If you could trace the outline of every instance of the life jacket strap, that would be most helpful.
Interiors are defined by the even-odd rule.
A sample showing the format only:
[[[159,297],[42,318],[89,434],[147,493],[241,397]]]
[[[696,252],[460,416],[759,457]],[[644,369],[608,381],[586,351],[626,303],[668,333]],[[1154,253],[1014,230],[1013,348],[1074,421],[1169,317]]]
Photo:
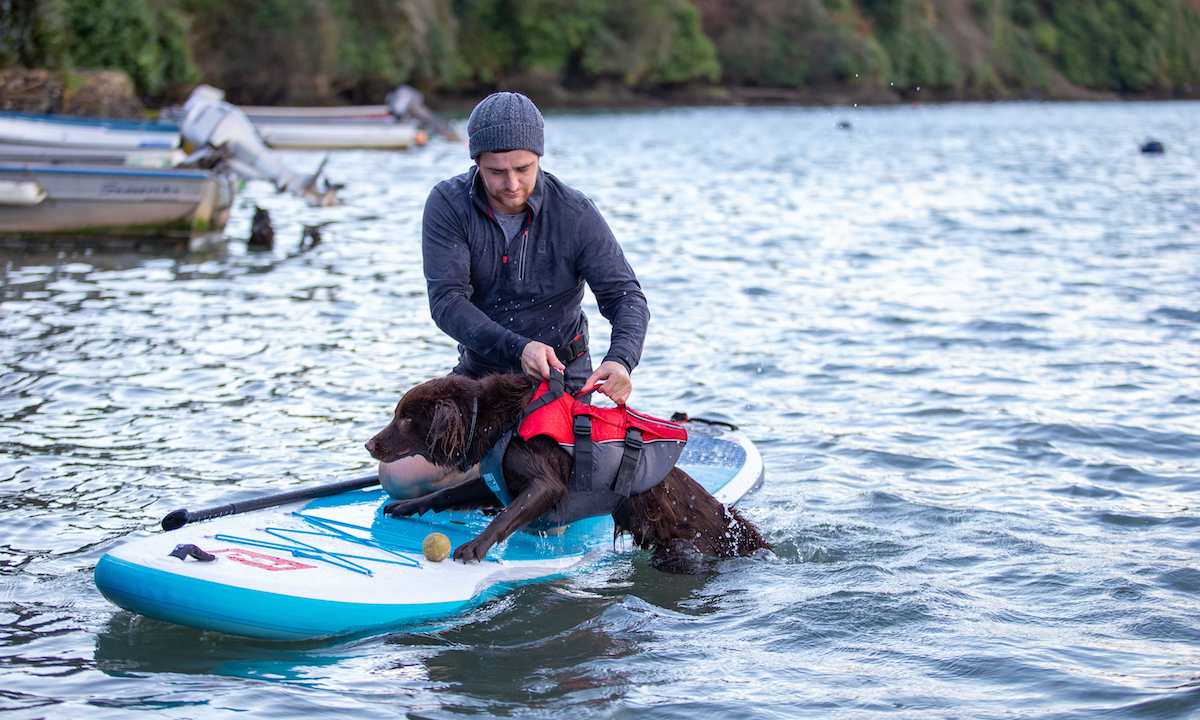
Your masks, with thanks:
[[[626,432],[623,454],[613,486],[613,491],[622,497],[628,498],[631,492],[636,468],[642,452],[643,442],[643,433],[639,428],[631,427]]]
[[[593,454],[592,427],[592,420],[590,416],[585,414],[575,415],[573,420],[574,446],[574,467],[568,488],[569,491],[588,491],[592,489]]]
[[[513,498],[509,492],[503,476],[503,458],[514,432],[510,430],[501,435],[500,439],[484,457],[480,465],[480,474],[485,483],[505,507],[512,503]]]

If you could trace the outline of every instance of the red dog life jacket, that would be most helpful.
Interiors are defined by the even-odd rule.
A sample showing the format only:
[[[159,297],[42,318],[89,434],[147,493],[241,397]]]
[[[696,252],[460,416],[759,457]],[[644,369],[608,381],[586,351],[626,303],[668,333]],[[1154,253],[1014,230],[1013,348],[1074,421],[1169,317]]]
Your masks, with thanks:
[[[563,390],[561,375],[556,374],[551,383],[542,383],[516,431],[526,440],[538,435],[547,435],[556,441],[574,457],[566,498],[528,527],[537,531],[557,527],[585,518],[613,514],[629,495],[649,490],[661,482],[676,463],[687,440],[687,432],[680,424],[647,416],[624,407],[603,408],[583,403]],[[511,501],[499,473],[499,461],[507,444],[507,436],[485,460],[481,472],[486,482],[506,505]]]

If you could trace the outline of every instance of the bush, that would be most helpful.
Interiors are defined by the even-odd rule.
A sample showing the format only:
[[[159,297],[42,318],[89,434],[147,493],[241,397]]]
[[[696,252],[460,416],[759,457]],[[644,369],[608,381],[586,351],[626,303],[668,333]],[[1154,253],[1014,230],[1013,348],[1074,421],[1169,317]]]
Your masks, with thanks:
[[[706,30],[715,43],[725,79],[733,84],[775,87],[799,87],[812,84],[882,81],[887,60],[869,39],[857,36],[850,25],[854,11],[849,2],[836,0],[826,3],[815,0],[703,0],[699,3],[704,14]]]
[[[687,0],[459,0],[455,8],[461,26],[460,46],[471,50],[460,55],[460,79],[490,85],[505,77],[531,72],[558,77],[566,86],[587,86],[601,80],[615,80],[632,87],[678,84],[696,80],[715,81],[721,74],[714,47],[701,30],[699,13]]]
[[[325,104],[340,98],[356,102],[381,102],[385,93],[401,83],[433,86],[450,81],[453,72],[454,26],[448,0],[180,0],[183,8],[192,16],[199,63],[204,70],[207,82],[222,87],[232,102],[250,104]]]
[[[946,88],[960,85],[962,78],[957,59],[946,40],[933,28],[936,17],[931,0],[860,0],[865,11],[875,20],[878,41],[885,51],[889,60],[889,66],[886,71],[888,81],[898,89],[907,89],[915,87]]]
[[[63,69],[107,69],[123,71],[131,77],[140,95],[152,95],[166,88],[196,81],[199,75],[192,61],[185,18],[169,0],[0,0],[0,68],[14,65]]]
[[[1036,22],[1033,28],[1033,36],[1036,48],[1040,51],[1053,56],[1057,54],[1059,45],[1057,28],[1048,22]]]
[[[48,66],[56,67],[63,54],[63,35],[57,19],[43,3],[36,0],[0,0],[0,69],[16,65],[32,68]]]
[[[187,35],[186,21],[167,0],[62,0],[62,28],[66,38],[66,54],[72,67],[123,70],[131,77],[140,94],[151,95],[167,87],[194,82],[199,76],[192,62]]]
[[[1060,0],[1048,4],[1047,9],[1058,30],[1057,64],[1072,82],[1086,87],[1133,91],[1180,85],[1200,80],[1200,60],[1197,45],[1200,40],[1200,18],[1195,9],[1180,0],[1107,0],[1101,3],[1090,0]]]

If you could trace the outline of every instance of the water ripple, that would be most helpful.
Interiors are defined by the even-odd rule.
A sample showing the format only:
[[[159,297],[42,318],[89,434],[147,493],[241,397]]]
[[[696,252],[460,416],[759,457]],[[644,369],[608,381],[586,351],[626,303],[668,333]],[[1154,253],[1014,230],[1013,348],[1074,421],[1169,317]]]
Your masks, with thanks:
[[[203,256],[71,250],[0,258],[0,624],[0,708],[22,717],[124,717],[151,709],[174,717],[251,716],[787,717],[1191,717],[1200,711],[1197,681],[1200,438],[1193,409],[1200,401],[1199,133],[1196,103],[996,104],[912,108],[731,108],[548,114],[545,168],[593,197],[622,243],[650,299],[653,317],[633,404],[649,412],[722,412],[737,419],[761,447],[769,479],[740,506],[775,545],[774,557],[727,562],[700,576],[665,577],[632,551],[553,583],[520,588],[438,628],[339,642],[273,645],[168,625],[117,611],[94,590],[89,570],[111,544],[147,533],[168,510],[363,474],[373,466],[361,444],[384,424],[404,389],[452,367],[456,347],[430,321],[420,260],[420,213],[431,185],[470,166],[461,146],[435,141],[417,153],[355,151],[331,155],[327,172],[346,186],[344,207],[317,210],[248,182],[229,226],[229,252]],[[245,250],[255,204],[271,211],[279,246],[269,253]],[[588,298],[596,357],[607,348],[607,327]],[[303,226],[321,224],[324,242],[301,252]],[[1136,150],[1153,133],[1170,151],[1152,159]],[[322,157],[297,151],[286,160],[308,168]]]

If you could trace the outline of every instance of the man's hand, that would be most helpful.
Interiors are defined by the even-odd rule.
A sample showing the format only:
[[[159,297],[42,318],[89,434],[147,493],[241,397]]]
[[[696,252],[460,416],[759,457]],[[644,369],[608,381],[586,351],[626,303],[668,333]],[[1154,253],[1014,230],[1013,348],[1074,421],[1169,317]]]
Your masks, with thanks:
[[[561,372],[565,372],[565,367],[557,357],[553,348],[543,343],[535,341],[529,341],[521,353],[521,369],[527,374],[533,377],[548,381],[550,377],[550,369],[553,367]]]
[[[628,371],[622,363],[615,361],[603,361],[588,379],[584,386],[585,391],[594,387],[601,393],[607,396],[619,405],[624,405],[632,391],[632,382]]]

